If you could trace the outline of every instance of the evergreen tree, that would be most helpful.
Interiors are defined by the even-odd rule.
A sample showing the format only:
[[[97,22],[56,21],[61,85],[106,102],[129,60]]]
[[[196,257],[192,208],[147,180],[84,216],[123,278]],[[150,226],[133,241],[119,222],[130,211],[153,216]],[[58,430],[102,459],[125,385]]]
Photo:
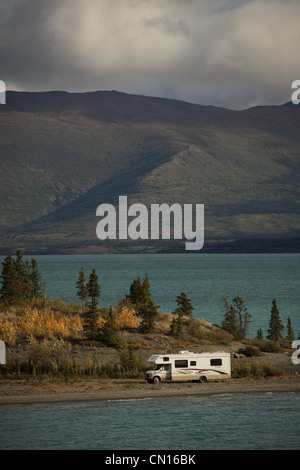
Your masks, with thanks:
[[[31,270],[29,278],[30,278],[31,288],[31,299],[35,299],[42,298],[45,294],[45,285],[42,281],[42,276],[38,269],[38,265],[35,259],[31,259]]]
[[[154,301],[150,298],[150,299],[142,304],[140,308],[139,313],[142,318],[140,329],[141,333],[149,333],[153,332],[155,325],[155,321],[157,317],[158,313],[158,305],[156,305]]]
[[[288,317],[287,324],[287,333],[286,340],[288,344],[289,347],[291,347],[293,340],[294,342],[295,337],[290,317]]]
[[[12,305],[16,302],[18,295],[18,283],[19,285],[18,275],[17,271],[16,264],[11,255],[7,255],[3,263],[2,262],[3,267],[1,277],[2,281],[1,294],[1,299],[4,303],[8,305]]]
[[[257,331],[256,339],[262,340],[263,338],[263,333],[261,328],[260,327]]]
[[[228,299],[225,295],[224,299],[224,307],[225,311],[223,316],[222,325],[223,329],[231,334],[236,338],[245,338],[248,330],[248,326],[250,322],[251,315],[248,311],[246,307],[242,298],[238,296],[233,299],[233,304],[229,305]]]
[[[153,331],[155,325],[155,321],[157,317],[159,305],[156,304],[151,297],[149,277],[145,271],[143,282],[139,276],[132,283],[130,287],[130,294],[126,296],[126,300],[128,300],[132,303],[136,310],[139,316],[143,317],[142,318],[140,329],[141,332],[145,333]]]
[[[100,297],[100,286],[98,282],[98,276],[94,267],[91,274],[90,273],[89,281],[87,285],[87,289],[89,297],[93,298],[91,299],[98,299],[96,298]],[[97,303],[98,305],[98,300]]]
[[[139,377],[141,371],[144,372],[145,370],[145,364],[141,357],[136,355],[135,356],[133,344],[129,343],[126,349],[123,349],[120,353],[120,364],[123,370],[127,372],[127,373],[130,372],[130,375]]]
[[[145,270],[142,286],[142,300],[143,302],[147,302],[151,297],[150,284],[149,278],[147,273]]]
[[[132,304],[138,306],[144,302],[145,298],[145,296],[142,282],[140,276],[139,276],[135,279],[134,279],[130,287],[130,294],[125,297],[130,300]]]
[[[191,316],[194,309],[190,299],[189,300],[187,296],[183,291],[178,297],[177,295],[176,301],[178,306],[175,311],[178,315],[185,316]]]
[[[240,338],[245,338],[247,334],[248,330],[248,326],[250,322],[251,316],[246,307],[243,300],[240,296],[236,296],[233,300],[234,305],[237,312],[238,320],[238,334]]]
[[[109,313],[108,313],[105,324],[103,326],[100,331],[99,338],[102,343],[109,347],[120,347],[122,343],[121,339],[118,335],[118,328],[116,322],[115,316],[113,312],[112,307],[110,307]]]
[[[91,298],[88,308],[83,314],[83,327],[89,340],[96,340],[98,336],[99,331],[98,324],[99,313],[98,308],[98,297],[100,297],[100,286],[98,282],[98,277],[94,268],[90,274],[89,281],[87,285],[87,289],[88,293]]]
[[[148,302],[148,301],[151,297],[150,287],[150,283],[149,278],[147,272],[145,272],[143,282],[140,277],[139,275],[132,283],[130,287],[130,294],[126,295],[126,299],[129,299],[133,305],[135,305],[138,309],[140,305],[142,305]]]
[[[226,331],[234,336],[234,338],[237,338],[239,329],[238,326],[237,311],[231,304],[229,307],[228,299],[225,295],[224,300],[224,308],[225,310],[222,322],[222,328]]]
[[[31,298],[31,292],[30,269],[28,262],[24,263],[23,260],[23,256],[21,250],[17,250],[17,257],[15,262],[16,266],[17,274],[17,283],[16,302],[20,304],[25,304],[29,302]]]
[[[2,281],[2,286],[0,292],[1,299],[5,304],[12,305],[26,305],[34,298],[41,296],[46,286],[42,282],[42,277],[38,270],[36,261],[33,258],[30,265],[28,261],[24,262],[21,250],[18,250],[16,260],[13,259],[11,255],[7,256],[2,264],[3,266],[1,277]]]
[[[282,340],[282,335],[281,333],[284,328],[284,326],[283,326],[280,318],[280,314],[278,309],[276,299],[274,299],[272,303],[271,315],[270,319],[267,339],[274,342],[281,342]]]
[[[91,302],[89,305],[88,309],[84,312],[83,317],[84,321],[83,322],[83,328],[85,332],[88,339],[92,341],[97,340],[99,327],[98,329],[98,323],[99,313],[97,305],[98,303],[96,299],[92,298]]]
[[[179,314],[175,317],[172,319],[171,329],[170,327],[170,333],[172,336],[179,337],[183,333],[184,323],[183,319],[183,315]]]
[[[190,299],[188,299],[187,295],[183,292],[176,298],[177,308],[173,313],[177,316],[173,318],[171,326],[170,333],[172,336],[179,337],[183,332],[184,327],[184,323],[183,316],[191,316],[194,309]]]
[[[79,277],[76,285],[77,289],[77,295],[81,301],[82,307],[83,310],[84,305],[87,301],[89,292],[86,284],[86,279],[85,274],[83,268],[82,268],[79,274]]]

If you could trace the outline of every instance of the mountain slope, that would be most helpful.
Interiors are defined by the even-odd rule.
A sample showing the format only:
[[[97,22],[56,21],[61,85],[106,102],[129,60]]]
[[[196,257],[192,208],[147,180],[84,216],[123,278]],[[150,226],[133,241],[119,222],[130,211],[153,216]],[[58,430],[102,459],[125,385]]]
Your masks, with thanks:
[[[205,207],[205,237],[207,242],[236,240],[286,238],[299,236],[300,195],[299,190],[300,154],[299,111],[298,107],[282,106],[258,107],[242,111],[235,111],[186,103],[178,101],[108,92],[73,94],[62,92],[36,93],[22,93],[8,92],[7,105],[0,107],[0,127],[1,131],[0,160],[1,181],[0,198],[1,248],[3,252],[21,246],[24,250],[43,252],[47,251],[69,252],[104,251],[114,249],[157,250],[182,249],[181,245],[163,242],[136,243],[100,242],[96,237],[96,207],[103,202],[117,204],[119,195],[127,195],[130,203],[139,202],[150,207],[151,203],[203,203]]]

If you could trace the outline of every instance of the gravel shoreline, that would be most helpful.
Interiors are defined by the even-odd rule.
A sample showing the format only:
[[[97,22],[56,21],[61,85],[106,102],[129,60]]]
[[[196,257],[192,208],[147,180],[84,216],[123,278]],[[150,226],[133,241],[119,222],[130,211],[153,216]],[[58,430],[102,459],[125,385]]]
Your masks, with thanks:
[[[69,383],[49,382],[41,383],[18,381],[0,382],[0,405],[51,403],[65,403],[119,400],[150,399],[190,396],[202,396],[233,393],[277,393],[284,392],[295,393],[300,392],[300,377],[284,377],[278,378],[256,380],[248,379],[232,379],[225,382],[215,382],[202,384],[196,383],[164,383],[153,385],[140,380],[103,379],[99,380],[95,379],[75,381]]]

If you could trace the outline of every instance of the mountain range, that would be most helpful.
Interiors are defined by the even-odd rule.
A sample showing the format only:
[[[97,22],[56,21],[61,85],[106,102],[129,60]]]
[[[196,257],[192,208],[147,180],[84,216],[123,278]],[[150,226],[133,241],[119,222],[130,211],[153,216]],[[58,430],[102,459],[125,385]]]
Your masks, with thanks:
[[[96,236],[96,208],[105,202],[117,206],[119,196],[127,195],[129,204],[142,203],[148,207],[152,204],[205,204],[205,243],[202,252],[300,252],[300,194],[299,183],[300,161],[300,107],[289,103],[281,105],[255,107],[240,111],[201,105],[168,99],[127,94],[115,91],[101,91],[82,93],[52,92],[10,92],[6,93],[6,105],[0,105],[0,253],[14,252],[19,247],[26,253],[184,252],[184,240],[99,240]]]

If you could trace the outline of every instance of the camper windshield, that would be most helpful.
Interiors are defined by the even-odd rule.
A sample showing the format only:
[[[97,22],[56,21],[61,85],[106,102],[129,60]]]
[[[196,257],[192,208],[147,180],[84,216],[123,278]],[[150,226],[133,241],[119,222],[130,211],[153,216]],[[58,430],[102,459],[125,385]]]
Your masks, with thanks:
[[[164,366],[163,364],[157,364],[154,369],[154,370],[158,370]]]

